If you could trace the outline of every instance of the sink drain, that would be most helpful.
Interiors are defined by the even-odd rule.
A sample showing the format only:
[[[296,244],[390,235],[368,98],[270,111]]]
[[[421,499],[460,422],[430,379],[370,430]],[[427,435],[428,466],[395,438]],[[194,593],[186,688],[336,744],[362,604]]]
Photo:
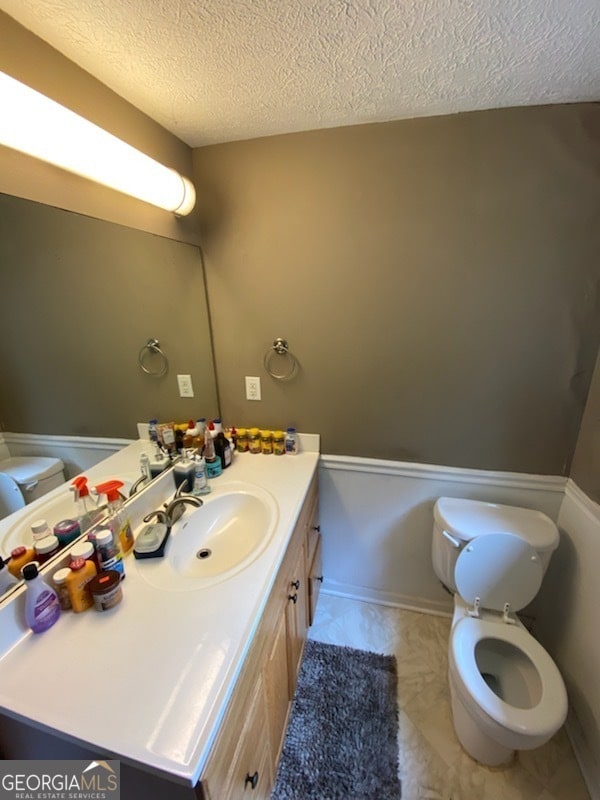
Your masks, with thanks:
[[[212,550],[208,548],[202,548],[196,553],[196,557],[201,560],[203,560],[211,556],[212,552]]]

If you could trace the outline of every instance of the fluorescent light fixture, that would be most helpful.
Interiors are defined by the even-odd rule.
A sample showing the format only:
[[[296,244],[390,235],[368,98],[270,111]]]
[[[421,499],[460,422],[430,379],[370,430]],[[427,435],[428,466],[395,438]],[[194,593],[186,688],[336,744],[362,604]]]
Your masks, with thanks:
[[[195,205],[195,190],[190,180],[148,156],[77,114],[0,71],[0,107],[2,111],[0,122],[0,144],[19,151],[181,216],[189,214]]]

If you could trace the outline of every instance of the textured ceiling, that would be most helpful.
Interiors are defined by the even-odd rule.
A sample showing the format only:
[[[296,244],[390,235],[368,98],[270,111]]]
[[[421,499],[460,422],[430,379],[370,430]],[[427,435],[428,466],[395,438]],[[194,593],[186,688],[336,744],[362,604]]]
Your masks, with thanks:
[[[0,8],[192,146],[295,131],[498,107],[600,100],[600,0],[281,0],[0,0]]]

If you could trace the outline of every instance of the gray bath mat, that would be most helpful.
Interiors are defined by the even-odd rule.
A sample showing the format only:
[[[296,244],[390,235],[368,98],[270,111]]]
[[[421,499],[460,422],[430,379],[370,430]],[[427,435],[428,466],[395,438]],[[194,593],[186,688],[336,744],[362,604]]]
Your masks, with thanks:
[[[396,681],[396,657],[315,642],[308,640],[306,646],[275,785],[271,800],[398,800],[401,796],[398,768]]]

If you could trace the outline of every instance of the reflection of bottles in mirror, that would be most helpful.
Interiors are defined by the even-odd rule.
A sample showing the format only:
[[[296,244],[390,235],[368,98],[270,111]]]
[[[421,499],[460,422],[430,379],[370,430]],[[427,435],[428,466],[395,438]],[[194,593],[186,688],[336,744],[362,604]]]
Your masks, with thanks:
[[[156,477],[168,467],[170,466],[170,460],[168,456],[159,449],[150,461],[150,472],[152,478]]]
[[[19,581],[11,572],[8,567],[9,559],[4,560],[4,559],[0,557],[0,595],[7,591],[10,587],[17,585]]]
[[[150,441],[154,443],[154,444],[158,444],[158,419],[150,419],[148,426],[148,433]]]
[[[35,559],[40,565],[51,559],[59,551],[60,547],[58,538],[53,534],[45,537],[34,542],[34,548],[36,555]]]
[[[34,546],[36,541],[42,540],[48,536],[52,535],[52,531],[49,526],[45,519],[40,519],[35,521],[31,525],[31,529]]]
[[[146,453],[142,453],[140,457],[140,471],[142,475],[147,479],[145,480],[150,480],[152,476],[151,474],[150,461],[149,457]]]
[[[9,572],[18,579],[22,578],[21,569],[28,563],[34,561],[35,557],[35,552],[33,548],[27,548],[24,546],[18,546],[11,551],[11,558],[8,567]]]

